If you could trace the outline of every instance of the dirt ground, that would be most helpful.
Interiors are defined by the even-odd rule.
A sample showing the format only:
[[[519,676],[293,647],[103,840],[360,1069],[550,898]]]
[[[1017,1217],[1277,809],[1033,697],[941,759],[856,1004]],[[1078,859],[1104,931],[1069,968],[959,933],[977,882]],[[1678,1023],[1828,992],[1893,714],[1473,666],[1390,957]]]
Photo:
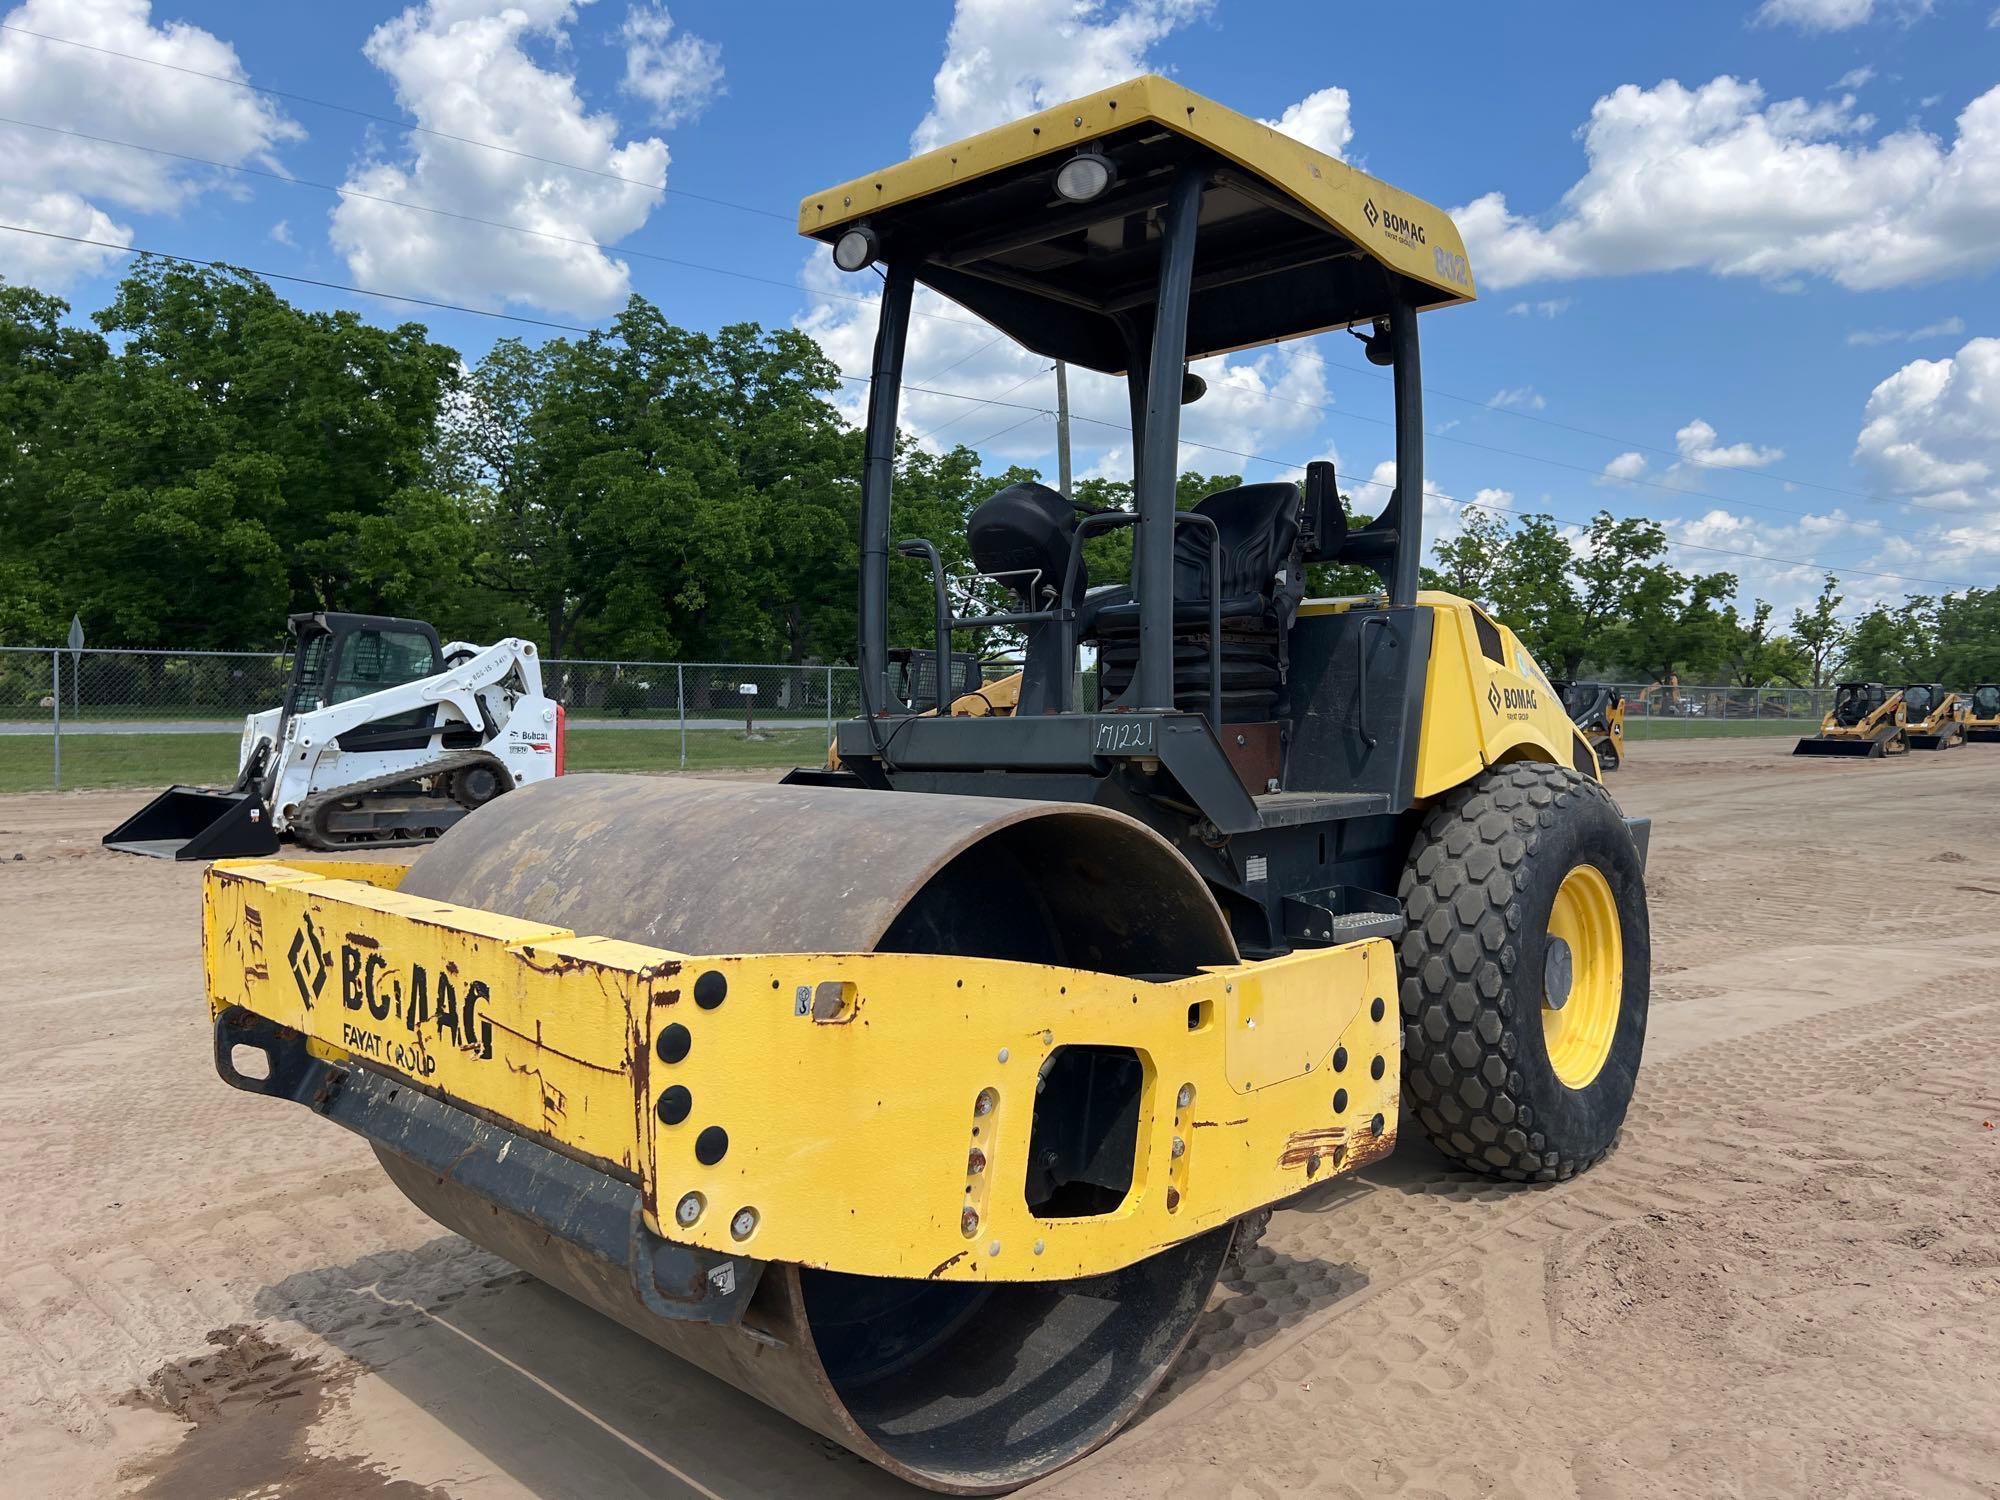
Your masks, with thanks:
[[[1185,1360],[1143,1418],[1101,1453],[1039,1487],[1048,1496],[2000,1496],[2000,746],[1868,764],[1792,761],[1785,741],[1642,744],[1612,784],[1627,810],[1656,818],[1649,880],[1656,964],[1646,1069],[1621,1147],[1595,1171],[1558,1188],[1512,1188],[1459,1175],[1416,1146],[1281,1213],[1242,1275],[1220,1291]],[[197,870],[101,852],[95,839],[139,799],[100,793],[0,798],[0,1475],[8,1493],[39,1496],[484,1497],[881,1495],[899,1485],[434,1226],[396,1194],[361,1141],[305,1112],[228,1090],[214,1076],[198,969]]]

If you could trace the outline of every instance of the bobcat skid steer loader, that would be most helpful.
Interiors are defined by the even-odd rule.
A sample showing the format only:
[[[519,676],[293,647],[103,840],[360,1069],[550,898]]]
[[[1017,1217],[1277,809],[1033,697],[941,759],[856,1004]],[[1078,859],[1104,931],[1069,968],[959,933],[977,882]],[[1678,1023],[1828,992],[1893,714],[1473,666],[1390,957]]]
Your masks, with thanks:
[[[318,850],[425,843],[481,805],[518,786],[562,774],[564,742],[563,708],[543,694],[536,646],[512,637],[485,648],[459,641],[441,645],[432,625],[412,620],[338,613],[301,613],[287,621],[295,638],[292,672],[282,705],[245,718],[236,783],[224,790],[172,786],[103,839],[109,848],[161,858],[193,860],[276,854],[285,835]]]

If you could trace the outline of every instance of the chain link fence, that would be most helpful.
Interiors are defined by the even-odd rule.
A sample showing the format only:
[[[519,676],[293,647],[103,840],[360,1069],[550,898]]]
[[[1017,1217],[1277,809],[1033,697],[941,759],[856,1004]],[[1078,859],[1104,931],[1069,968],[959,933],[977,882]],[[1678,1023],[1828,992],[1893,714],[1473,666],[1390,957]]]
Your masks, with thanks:
[[[1820,688],[1705,686],[1605,683],[1625,698],[1627,735],[1634,738],[1711,737],[1800,733],[1817,726],[1831,707],[1835,689],[1830,685]]]
[[[280,705],[290,673],[289,654],[0,647],[0,791],[228,784],[235,776],[244,715]],[[822,762],[836,721],[860,713],[857,674],[845,666],[543,659],[543,691],[566,706],[571,770],[759,769]]]
[[[290,669],[289,654],[0,647],[0,792],[75,788],[226,784],[234,778],[243,716],[281,703]],[[544,691],[566,706],[570,765],[574,770],[758,769],[820,763],[837,721],[862,712],[855,669],[845,666],[544,659]],[[1651,738],[1793,733],[1818,722],[1830,706],[1833,690],[1608,683],[1626,698],[1628,736]],[[980,664],[989,683],[1019,668],[997,659]],[[924,707],[932,689],[920,672],[912,680]],[[1080,702],[1093,702],[1095,683],[1086,667]]]

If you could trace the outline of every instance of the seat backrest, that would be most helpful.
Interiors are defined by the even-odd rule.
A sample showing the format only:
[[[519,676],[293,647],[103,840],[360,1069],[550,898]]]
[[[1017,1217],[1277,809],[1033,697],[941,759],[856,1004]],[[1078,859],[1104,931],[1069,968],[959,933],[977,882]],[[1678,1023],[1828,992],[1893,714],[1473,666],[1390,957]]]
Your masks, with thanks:
[[[977,506],[968,520],[967,537],[975,567],[983,574],[998,578],[1032,606],[1039,607],[1060,587],[1077,521],[1076,511],[1056,490],[1030,480],[1007,486]],[[1086,571],[1080,563],[1071,603],[1080,599],[1088,581]]]
[[[1887,693],[1883,685],[1870,683],[1846,683],[1837,688],[1834,712],[1837,723],[1847,727],[1857,726],[1870,714],[1883,705],[1887,698]]]
[[[1297,485],[1289,482],[1272,482],[1242,486],[1210,495],[1195,505],[1194,512],[1210,519],[1218,530],[1222,556],[1222,598],[1233,599],[1251,595],[1273,595],[1279,591],[1278,574],[1286,573],[1286,583],[1295,583],[1300,564],[1295,556],[1300,542],[1300,493]],[[1175,595],[1177,599],[1205,598],[1208,593],[1209,538],[1203,528],[1179,526],[1175,546]]]

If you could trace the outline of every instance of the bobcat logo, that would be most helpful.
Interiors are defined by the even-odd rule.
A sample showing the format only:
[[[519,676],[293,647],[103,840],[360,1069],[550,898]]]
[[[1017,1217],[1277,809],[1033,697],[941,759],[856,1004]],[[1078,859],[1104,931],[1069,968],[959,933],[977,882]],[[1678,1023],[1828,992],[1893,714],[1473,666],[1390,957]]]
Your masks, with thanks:
[[[303,1003],[309,1010],[325,987],[330,966],[329,959],[308,912],[288,948],[288,963]]]

